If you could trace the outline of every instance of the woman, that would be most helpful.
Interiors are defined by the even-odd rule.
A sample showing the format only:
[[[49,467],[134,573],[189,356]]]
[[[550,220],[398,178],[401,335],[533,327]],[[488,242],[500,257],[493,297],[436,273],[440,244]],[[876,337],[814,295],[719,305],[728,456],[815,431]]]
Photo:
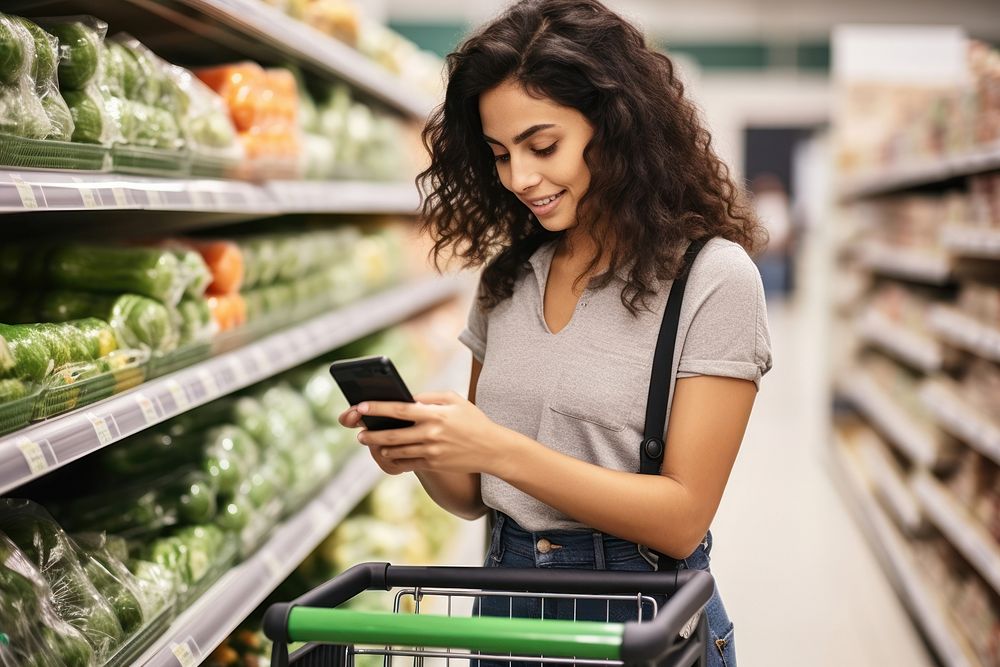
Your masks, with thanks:
[[[468,401],[453,393],[422,393],[413,404],[370,402],[353,407],[340,416],[344,426],[358,427],[362,415],[386,415],[416,422],[411,428],[358,434],[382,469],[391,474],[414,471],[432,498],[445,509],[469,520],[494,511],[495,523],[487,564],[502,567],[570,567],[654,570],[654,551],[664,554],[658,568],[708,568],[712,521],[736,457],[761,378],[772,362],[760,277],[747,253],[758,245],[761,228],[734,188],[668,58],[649,49],[636,29],[595,0],[525,0],[473,35],[448,57],[447,95],[423,133],[433,161],[423,175],[425,224],[435,239],[435,257],[452,250],[470,266],[484,265],[478,299],[460,339],[474,354]],[[692,240],[708,240],[689,272],[677,338],[662,475],[638,475],[646,396],[654,346],[672,279],[681,270],[684,251]],[[706,610],[712,642],[711,665],[736,664],[732,627],[717,591]],[[483,613],[507,613],[488,602]]]

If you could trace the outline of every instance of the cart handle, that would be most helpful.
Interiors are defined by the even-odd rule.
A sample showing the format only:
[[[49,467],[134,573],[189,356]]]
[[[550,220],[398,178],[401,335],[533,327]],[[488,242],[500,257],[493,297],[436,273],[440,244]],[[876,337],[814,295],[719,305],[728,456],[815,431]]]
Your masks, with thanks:
[[[620,623],[582,622],[494,617],[453,617],[423,614],[402,614],[302,607],[290,609],[288,624],[288,642],[318,642],[342,645],[388,645],[426,647],[521,654],[618,660],[625,626]]]
[[[420,634],[419,641],[409,641],[408,645],[511,651],[527,650],[518,643],[516,650],[511,645],[526,636],[548,636],[558,631],[558,623],[570,623],[571,627],[555,641],[562,645],[573,645],[568,657],[585,657],[582,650],[607,650],[609,638],[605,633],[594,634],[591,628],[584,629],[585,636],[603,638],[579,643],[581,623],[531,619],[438,617],[388,614],[377,632],[387,632],[375,640],[355,634],[370,620],[369,615],[330,609],[310,609],[315,606],[336,607],[363,591],[376,589],[389,590],[396,587],[439,587],[581,594],[666,594],[672,596],[652,621],[642,623],[596,624],[617,634],[617,658],[629,663],[652,662],[664,656],[675,644],[683,626],[706,605],[714,591],[714,580],[709,573],[698,570],[646,572],[550,570],[501,568],[395,567],[385,563],[366,563],[351,568],[332,580],[292,602],[271,605],[264,616],[264,632],[275,644],[275,664],[281,667],[287,663],[287,642],[292,641],[332,641],[342,643],[406,644],[401,635],[403,623],[414,624],[408,631]],[[335,639],[311,638],[314,631],[339,633]],[[553,656],[563,652],[554,646],[535,652]],[[502,646],[482,644],[483,634],[491,641],[501,638]],[[356,616],[322,616],[330,611]],[[460,628],[457,636],[463,643],[455,644],[454,628]],[[338,627],[341,618],[348,620],[346,626]]]

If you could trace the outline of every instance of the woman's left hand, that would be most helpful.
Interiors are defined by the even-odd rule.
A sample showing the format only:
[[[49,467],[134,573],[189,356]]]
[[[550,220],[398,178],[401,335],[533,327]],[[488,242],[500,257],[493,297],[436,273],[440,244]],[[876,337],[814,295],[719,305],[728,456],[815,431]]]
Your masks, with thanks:
[[[356,409],[362,415],[391,417],[414,422],[412,427],[379,431],[363,430],[358,434],[358,441],[369,447],[375,459],[388,459],[396,469],[471,473],[490,472],[499,461],[500,453],[495,450],[499,431],[504,428],[490,420],[477,406],[454,392],[426,393],[414,396],[415,403],[370,401],[359,404]]]

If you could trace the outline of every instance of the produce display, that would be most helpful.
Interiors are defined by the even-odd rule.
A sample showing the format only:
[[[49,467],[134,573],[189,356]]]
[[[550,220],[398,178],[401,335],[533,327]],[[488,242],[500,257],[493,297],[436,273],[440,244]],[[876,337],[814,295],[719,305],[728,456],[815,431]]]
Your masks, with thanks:
[[[297,167],[301,150],[301,138],[298,125],[298,85],[293,74],[287,69],[265,69],[252,61],[196,70],[196,76],[225,101],[247,159],[252,163],[244,175],[250,177],[266,174],[270,177],[294,177],[297,173]]]
[[[444,561],[453,556],[446,550],[453,542],[460,521],[436,505],[412,476],[386,478],[378,484],[364,501],[303,562],[206,660],[204,667],[250,667],[269,664],[271,643],[261,632],[263,613],[271,603],[292,599],[325,582],[357,563],[382,560],[397,565],[426,565]],[[391,611],[392,599],[385,594],[370,593],[359,596],[349,604],[350,608],[383,611]],[[358,656],[357,662],[363,665],[363,659],[376,656]],[[380,656],[373,665],[382,664]],[[404,597],[403,604],[411,601]]]
[[[403,180],[410,171],[403,158],[405,151],[400,150],[403,140],[401,124],[398,119],[354,99],[349,87],[343,83],[318,90],[314,100],[304,88],[300,88],[300,116],[304,139],[304,149],[301,162],[301,172],[306,178],[315,179],[342,178],[364,178],[380,180]]]

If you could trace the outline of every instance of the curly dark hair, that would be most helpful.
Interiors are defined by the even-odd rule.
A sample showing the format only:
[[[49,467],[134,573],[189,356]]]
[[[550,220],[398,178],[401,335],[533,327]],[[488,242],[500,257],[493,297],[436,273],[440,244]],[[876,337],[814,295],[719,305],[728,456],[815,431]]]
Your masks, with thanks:
[[[422,134],[432,164],[416,178],[423,197],[421,230],[431,232],[435,266],[443,254],[463,260],[464,269],[486,264],[481,281],[480,303],[486,311],[510,296],[525,262],[540,245],[564,233],[545,230],[521,201],[500,183],[492,152],[484,140],[478,105],[480,95],[508,80],[522,84],[527,92],[582,112],[595,131],[583,154],[591,175],[590,187],[577,208],[577,220],[597,244],[598,252],[585,273],[594,271],[609,241],[610,269],[594,283],[598,288],[607,285],[619,269],[628,268],[628,281],[620,296],[623,304],[634,316],[654,292],[655,280],[672,280],[682,267],[683,250],[689,241],[720,236],[755,252],[767,236],[711,145],[711,139],[667,56],[649,48],[639,30],[596,0],[523,0],[465,40],[447,59],[447,87],[444,102],[431,116]],[[615,211],[613,224],[601,226],[602,212]]]

